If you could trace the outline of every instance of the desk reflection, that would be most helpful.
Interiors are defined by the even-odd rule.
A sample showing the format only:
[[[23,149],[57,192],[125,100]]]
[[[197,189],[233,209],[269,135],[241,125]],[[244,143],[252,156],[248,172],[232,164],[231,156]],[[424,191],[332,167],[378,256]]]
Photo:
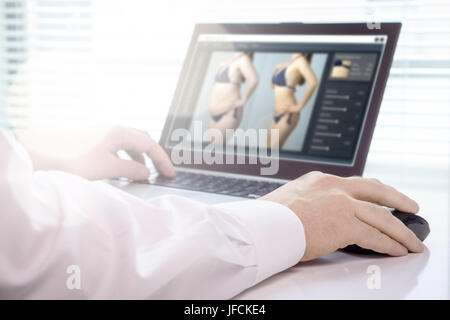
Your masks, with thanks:
[[[382,255],[361,255],[342,252],[336,252],[313,261],[300,263],[292,268],[258,285],[262,289],[268,286],[265,291],[276,291],[276,297],[265,297],[269,299],[299,299],[303,300],[310,299],[400,299],[405,297],[418,285],[418,277],[427,265],[430,255],[430,250],[426,246],[424,252],[420,254],[412,254],[402,257],[390,257]],[[380,280],[380,289],[370,288],[368,282],[373,273],[369,272],[372,266],[379,270]],[[245,293],[235,298],[251,299],[257,297]]]

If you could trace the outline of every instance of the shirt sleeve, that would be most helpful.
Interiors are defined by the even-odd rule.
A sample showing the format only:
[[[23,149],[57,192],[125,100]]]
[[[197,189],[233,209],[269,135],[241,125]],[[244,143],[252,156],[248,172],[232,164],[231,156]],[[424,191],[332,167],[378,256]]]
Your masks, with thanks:
[[[29,157],[21,145],[17,143],[12,135],[0,129],[0,298],[65,299],[228,299],[272,275],[296,264],[302,258],[305,248],[305,238],[302,223],[289,208],[269,201],[249,200],[217,205],[207,205],[183,197],[165,196],[145,201],[102,182],[91,182],[70,174],[54,171],[34,171]]]

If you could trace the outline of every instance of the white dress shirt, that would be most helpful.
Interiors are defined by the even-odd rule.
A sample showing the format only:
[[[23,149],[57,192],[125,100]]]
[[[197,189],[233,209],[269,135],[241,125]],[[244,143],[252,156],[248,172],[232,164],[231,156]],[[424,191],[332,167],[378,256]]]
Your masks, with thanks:
[[[145,201],[100,181],[92,182],[68,173],[56,171],[34,171],[29,155],[10,132],[0,130],[0,299],[43,298],[69,299],[90,298],[95,299],[112,298],[165,299],[228,299],[268,277],[298,263],[305,251],[305,236],[301,222],[290,209],[272,202],[259,200],[248,200],[217,205],[207,205],[183,197],[165,196]]]

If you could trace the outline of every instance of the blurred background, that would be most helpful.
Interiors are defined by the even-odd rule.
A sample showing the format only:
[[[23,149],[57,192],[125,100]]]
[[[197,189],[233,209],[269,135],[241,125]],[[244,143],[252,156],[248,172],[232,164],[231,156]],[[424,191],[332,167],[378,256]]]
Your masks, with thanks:
[[[168,111],[195,22],[402,22],[403,26],[369,156],[370,176],[379,173],[392,184],[397,180],[419,182],[422,186],[445,187],[448,191],[450,158],[450,2],[446,0],[427,1],[333,0],[270,0],[166,0],[162,1],[134,0],[0,0],[0,126],[48,129],[100,125],[118,123],[147,130],[158,139]]]

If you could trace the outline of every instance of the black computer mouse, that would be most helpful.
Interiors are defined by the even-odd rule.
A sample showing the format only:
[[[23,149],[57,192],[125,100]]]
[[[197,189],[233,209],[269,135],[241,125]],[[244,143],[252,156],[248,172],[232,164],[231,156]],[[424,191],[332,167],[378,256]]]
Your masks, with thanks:
[[[423,242],[430,232],[429,224],[425,219],[417,215],[398,211],[399,210],[391,210],[392,214],[397,218],[403,222],[409,229],[413,231],[418,238]],[[348,252],[360,254],[381,254],[372,250],[362,248],[357,245],[351,245],[342,249],[343,251]]]

